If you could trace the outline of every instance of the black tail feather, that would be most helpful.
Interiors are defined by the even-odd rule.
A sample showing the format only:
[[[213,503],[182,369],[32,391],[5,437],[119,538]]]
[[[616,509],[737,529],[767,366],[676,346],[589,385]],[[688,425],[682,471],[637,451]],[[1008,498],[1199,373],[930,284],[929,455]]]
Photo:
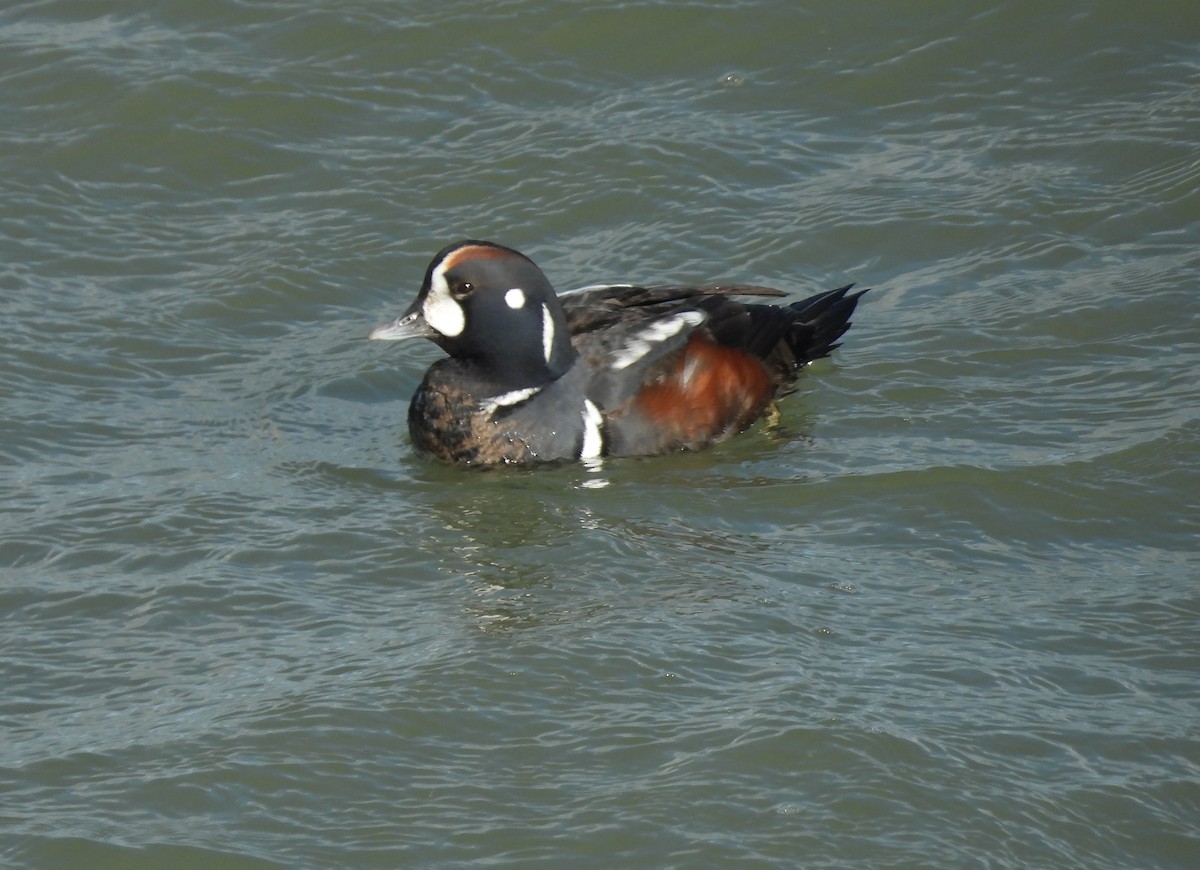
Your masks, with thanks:
[[[838,340],[851,326],[851,317],[861,297],[868,289],[853,293],[849,292],[854,285],[850,284],[791,304],[787,307],[798,315],[787,336],[787,344],[796,361],[796,368],[826,356],[840,345]]]
[[[696,306],[708,310],[710,317],[705,326],[720,344],[740,349],[762,360],[780,384],[790,384],[804,365],[828,355],[838,346],[838,340],[850,326],[850,319],[864,290],[851,294],[851,284],[785,306],[735,302],[722,297],[707,297],[698,301]]]

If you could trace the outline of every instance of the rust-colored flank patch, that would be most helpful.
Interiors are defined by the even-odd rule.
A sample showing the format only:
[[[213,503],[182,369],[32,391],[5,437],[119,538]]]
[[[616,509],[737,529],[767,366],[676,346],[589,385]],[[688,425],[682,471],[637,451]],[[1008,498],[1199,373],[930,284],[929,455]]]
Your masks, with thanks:
[[[694,334],[667,378],[645,387],[636,398],[636,408],[659,427],[671,431],[684,442],[704,439],[729,428],[740,429],[756,418],[774,393],[774,385],[764,365],[747,353],[717,344],[703,335]]]

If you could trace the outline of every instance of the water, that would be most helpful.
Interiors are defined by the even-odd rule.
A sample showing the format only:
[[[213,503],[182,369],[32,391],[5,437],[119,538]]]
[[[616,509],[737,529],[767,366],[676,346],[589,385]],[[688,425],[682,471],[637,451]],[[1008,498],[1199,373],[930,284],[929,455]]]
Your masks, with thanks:
[[[0,787],[0,863],[7,867],[933,867],[1190,868],[1200,865],[1200,471],[1200,152],[1200,21],[1190,3],[961,6],[903,1],[889,4],[461,2],[40,2],[0,9],[0,510]],[[777,432],[759,428],[708,453],[533,471],[465,472],[415,460],[401,425],[407,401],[436,348],[365,342],[366,331],[407,305],[433,252],[461,236],[489,237],[529,252],[561,288],[603,280],[751,280],[806,294],[852,280],[870,287],[842,350],[810,370]]]

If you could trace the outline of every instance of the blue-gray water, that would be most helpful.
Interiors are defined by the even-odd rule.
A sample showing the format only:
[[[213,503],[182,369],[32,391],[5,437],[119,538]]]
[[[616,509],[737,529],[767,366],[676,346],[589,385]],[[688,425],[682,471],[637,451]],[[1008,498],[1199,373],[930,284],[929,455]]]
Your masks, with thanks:
[[[271,2],[10,0],[0,10],[0,857],[3,867],[1081,868],[1197,868],[1200,855],[1200,22],[1193,2],[834,3],[275,0]],[[852,280],[871,288],[841,351],[810,369],[776,432],[760,427],[709,453],[534,471],[464,472],[416,460],[402,428],[407,401],[436,347],[366,342],[367,331],[408,304],[434,251],[461,236],[488,237],[526,250],[562,289],[602,280],[747,280],[806,294]]]

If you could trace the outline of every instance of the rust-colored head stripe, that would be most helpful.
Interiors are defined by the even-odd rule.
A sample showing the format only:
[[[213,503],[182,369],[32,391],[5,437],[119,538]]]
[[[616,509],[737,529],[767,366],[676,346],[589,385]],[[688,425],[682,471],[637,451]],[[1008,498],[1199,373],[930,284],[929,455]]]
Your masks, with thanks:
[[[443,272],[449,271],[462,262],[473,259],[499,259],[515,257],[525,259],[520,255],[507,249],[484,245],[467,245],[450,253],[441,263]]]

